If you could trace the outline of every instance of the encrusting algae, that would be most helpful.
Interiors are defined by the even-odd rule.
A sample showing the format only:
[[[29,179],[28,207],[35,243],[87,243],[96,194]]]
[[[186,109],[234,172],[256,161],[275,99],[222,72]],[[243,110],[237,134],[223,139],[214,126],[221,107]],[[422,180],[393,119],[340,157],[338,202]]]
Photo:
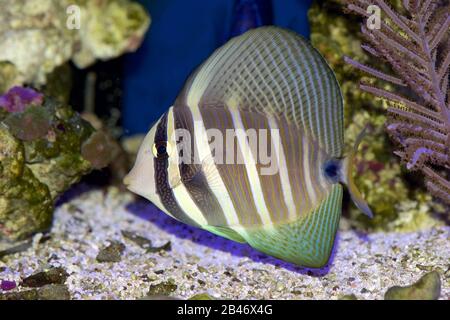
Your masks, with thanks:
[[[91,139],[101,133],[96,132],[90,124],[83,119],[69,107],[50,99],[31,89],[18,87],[14,87],[6,94],[0,97],[0,238],[14,240],[23,238],[33,233],[47,229],[51,223],[54,202],[60,194],[86,174],[96,167],[97,150],[107,150],[108,146],[101,143],[102,139]],[[108,157],[106,153],[104,158],[107,165]]]

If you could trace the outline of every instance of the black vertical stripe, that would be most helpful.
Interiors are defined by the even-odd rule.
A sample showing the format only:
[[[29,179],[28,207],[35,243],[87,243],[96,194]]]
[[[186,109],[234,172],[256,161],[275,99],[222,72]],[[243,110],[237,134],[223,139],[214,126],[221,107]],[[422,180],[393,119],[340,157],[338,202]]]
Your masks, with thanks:
[[[157,194],[158,194],[163,205],[174,217],[183,222],[195,226],[199,226],[196,222],[189,217],[179,205],[169,184],[168,175],[168,158],[154,158],[154,169],[156,189]],[[167,142],[167,112],[160,120],[157,126],[154,143],[163,142]]]
[[[191,164],[180,163],[179,165],[182,181],[194,202],[201,211],[210,226],[227,226],[227,221],[223,211],[217,199],[208,184],[207,179],[201,170],[201,166],[195,161],[194,152],[195,145],[194,128],[192,113],[190,109],[182,106],[177,106],[173,108],[176,129],[184,129],[189,131],[191,138]],[[209,147],[207,146],[199,146],[202,147]]]

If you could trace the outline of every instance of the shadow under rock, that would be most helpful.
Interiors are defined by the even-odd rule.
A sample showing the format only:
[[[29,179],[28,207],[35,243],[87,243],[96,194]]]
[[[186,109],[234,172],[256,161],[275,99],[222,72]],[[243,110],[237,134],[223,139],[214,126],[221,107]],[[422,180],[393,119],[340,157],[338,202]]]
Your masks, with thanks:
[[[100,188],[97,186],[92,185],[85,183],[81,182],[72,186],[66,191],[57,198],[55,202],[55,208],[57,208],[68,202],[75,199],[88,192],[95,190]]]
[[[59,196],[57,198],[55,202],[55,207],[58,207],[77,198],[86,193],[95,190],[106,190],[107,186],[111,185],[112,173],[106,168],[102,170],[96,170],[83,177],[79,182],[74,184],[67,190]]]
[[[339,233],[336,237],[331,256],[328,263],[325,267],[317,269],[301,267],[283,261],[264,254],[254,249],[247,244],[241,244],[215,235],[205,230],[187,225],[172,218],[167,215],[150,202],[147,201],[142,198],[138,198],[133,202],[128,204],[126,209],[131,213],[145,220],[153,223],[160,229],[181,239],[188,239],[198,244],[217,250],[230,253],[234,256],[241,257],[247,257],[254,261],[273,265],[277,268],[281,268],[304,275],[315,277],[321,277],[327,275],[331,269],[334,261],[337,248],[339,244]]]

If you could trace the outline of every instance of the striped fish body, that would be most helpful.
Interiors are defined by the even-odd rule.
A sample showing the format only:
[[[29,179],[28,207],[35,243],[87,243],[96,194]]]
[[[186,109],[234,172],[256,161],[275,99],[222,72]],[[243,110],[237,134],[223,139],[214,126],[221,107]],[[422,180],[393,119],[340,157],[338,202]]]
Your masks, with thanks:
[[[341,93],[333,73],[319,53],[300,37],[292,32],[274,27],[262,27],[235,38],[219,49],[191,76],[176,101],[149,132],[141,146],[135,166],[125,182],[131,190],[147,198],[169,215],[181,221],[235,241],[244,242],[265,253],[302,266],[321,267],[329,260],[341,212],[343,189],[341,183],[347,183],[348,162],[343,159],[343,114]]]

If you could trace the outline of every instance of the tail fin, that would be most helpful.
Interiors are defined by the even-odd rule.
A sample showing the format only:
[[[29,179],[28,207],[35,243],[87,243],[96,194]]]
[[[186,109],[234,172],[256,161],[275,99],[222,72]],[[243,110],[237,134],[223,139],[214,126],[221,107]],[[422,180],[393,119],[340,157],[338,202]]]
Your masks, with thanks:
[[[353,149],[348,156],[344,159],[343,166],[342,182],[347,185],[350,195],[353,201],[358,208],[367,216],[371,218],[373,217],[373,214],[367,203],[358,189],[354,182],[353,175],[353,169],[355,166],[355,156],[357,152],[359,146],[362,140],[366,134],[367,128],[366,126],[361,132],[356,139]]]

